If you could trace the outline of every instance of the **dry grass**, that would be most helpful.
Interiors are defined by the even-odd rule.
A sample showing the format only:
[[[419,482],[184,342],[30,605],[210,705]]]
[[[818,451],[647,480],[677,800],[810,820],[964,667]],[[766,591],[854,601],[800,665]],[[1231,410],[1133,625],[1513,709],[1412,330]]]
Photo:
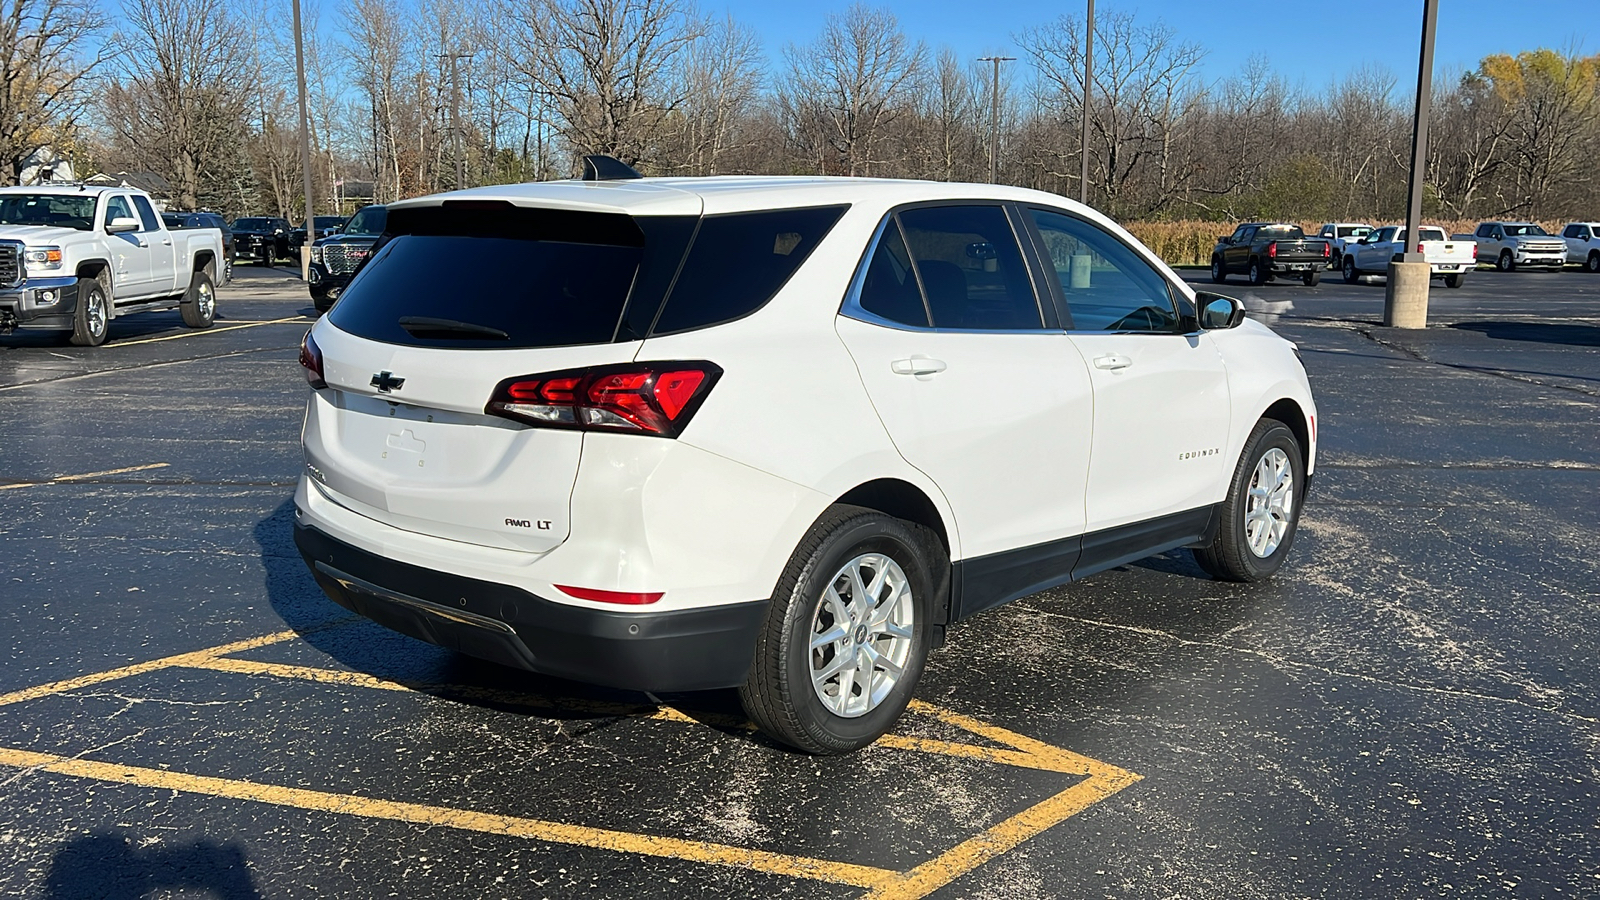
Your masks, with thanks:
[[[1170,265],[1208,265],[1212,251],[1219,236],[1233,231],[1238,223],[1195,220],[1164,222],[1129,222],[1123,224],[1132,234]],[[1428,219],[1425,224],[1440,226],[1449,234],[1473,232],[1478,224],[1478,220],[1450,220]],[[1551,234],[1558,234],[1565,222],[1538,221]],[[1307,234],[1314,234],[1320,222],[1299,222]],[[1403,223],[1381,220],[1370,222],[1375,227]]]

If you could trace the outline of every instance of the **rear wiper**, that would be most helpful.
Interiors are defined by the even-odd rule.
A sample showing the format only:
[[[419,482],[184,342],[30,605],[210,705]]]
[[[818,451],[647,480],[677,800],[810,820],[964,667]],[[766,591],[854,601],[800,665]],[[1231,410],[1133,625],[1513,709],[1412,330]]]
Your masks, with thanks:
[[[416,337],[440,336],[445,337],[473,336],[501,340],[509,340],[509,333],[492,327],[454,320],[419,316],[403,316],[398,319],[398,325]]]

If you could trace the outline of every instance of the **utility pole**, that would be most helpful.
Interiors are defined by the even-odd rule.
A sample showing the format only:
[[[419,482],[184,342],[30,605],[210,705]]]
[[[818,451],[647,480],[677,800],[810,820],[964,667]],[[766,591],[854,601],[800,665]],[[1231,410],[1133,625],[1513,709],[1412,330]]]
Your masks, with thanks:
[[[1426,174],[1428,130],[1431,102],[1431,79],[1434,59],[1435,39],[1439,0],[1423,0],[1423,20],[1413,128],[1412,153],[1406,219],[1406,249],[1389,264],[1386,291],[1384,321],[1385,326],[1404,328],[1426,328],[1430,271],[1423,253],[1409,249],[1418,244],[1421,224],[1422,198]]]
[[[990,169],[989,183],[993,184],[998,183],[999,113],[1000,109],[999,88],[999,71],[1001,62],[1016,60],[1014,57],[995,56],[979,57],[979,61],[991,62],[993,67],[991,90],[992,108],[991,124]]]
[[[1082,126],[1081,155],[1080,202],[1088,206],[1090,116],[1093,73],[1094,0],[1087,0],[1087,12],[1085,34],[1085,63],[1084,92],[1081,111]]]
[[[456,170],[456,181],[455,188],[458,190],[466,188],[460,109],[461,96],[458,63],[462,58],[470,59],[473,54],[456,51],[439,55],[441,59],[446,58],[450,60],[452,100],[452,122],[453,140]]]
[[[302,280],[308,280],[312,244],[315,240],[313,186],[311,162],[308,106],[304,59],[300,0],[293,0],[293,21],[296,57],[300,134],[300,157],[303,174],[306,238],[301,247],[301,264]]]

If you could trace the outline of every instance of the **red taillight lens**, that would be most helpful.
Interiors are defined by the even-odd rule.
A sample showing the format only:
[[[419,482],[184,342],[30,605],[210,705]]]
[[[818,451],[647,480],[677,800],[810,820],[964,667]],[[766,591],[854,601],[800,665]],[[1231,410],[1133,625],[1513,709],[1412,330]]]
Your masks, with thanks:
[[[654,603],[664,596],[664,592],[620,592],[560,585],[554,585],[558,590],[575,598],[599,602],[632,605],[642,605]]]
[[[1473,258],[1475,259],[1477,255],[1477,247],[1476,243],[1472,243],[1474,244],[1468,245],[1471,247],[1472,253]]]
[[[1420,242],[1417,246],[1416,252],[1420,254],[1424,253],[1423,245]]]
[[[1331,244],[1324,242],[1324,254],[1325,258],[1331,257]]]
[[[1270,257],[1275,258],[1277,254],[1277,246],[1276,242],[1270,242],[1267,247],[1267,255]]]
[[[326,388],[327,384],[324,377],[323,359],[320,351],[309,330],[303,338],[300,350],[299,359],[300,364],[303,368],[303,373],[308,383],[314,388]]]
[[[616,431],[677,437],[723,370],[709,362],[647,363],[513,378],[499,384],[486,407],[486,413],[537,426]]]

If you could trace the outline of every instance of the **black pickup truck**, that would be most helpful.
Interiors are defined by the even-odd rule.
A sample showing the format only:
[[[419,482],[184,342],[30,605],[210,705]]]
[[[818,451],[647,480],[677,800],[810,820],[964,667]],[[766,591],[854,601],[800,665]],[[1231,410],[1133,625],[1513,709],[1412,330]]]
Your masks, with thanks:
[[[1331,242],[1318,238],[1306,238],[1300,226],[1277,223],[1254,222],[1239,225],[1233,233],[1220,238],[1211,258],[1211,278],[1214,283],[1225,283],[1229,273],[1247,274],[1251,285],[1262,285],[1281,275],[1297,276],[1308,286],[1316,285],[1331,259]]]

